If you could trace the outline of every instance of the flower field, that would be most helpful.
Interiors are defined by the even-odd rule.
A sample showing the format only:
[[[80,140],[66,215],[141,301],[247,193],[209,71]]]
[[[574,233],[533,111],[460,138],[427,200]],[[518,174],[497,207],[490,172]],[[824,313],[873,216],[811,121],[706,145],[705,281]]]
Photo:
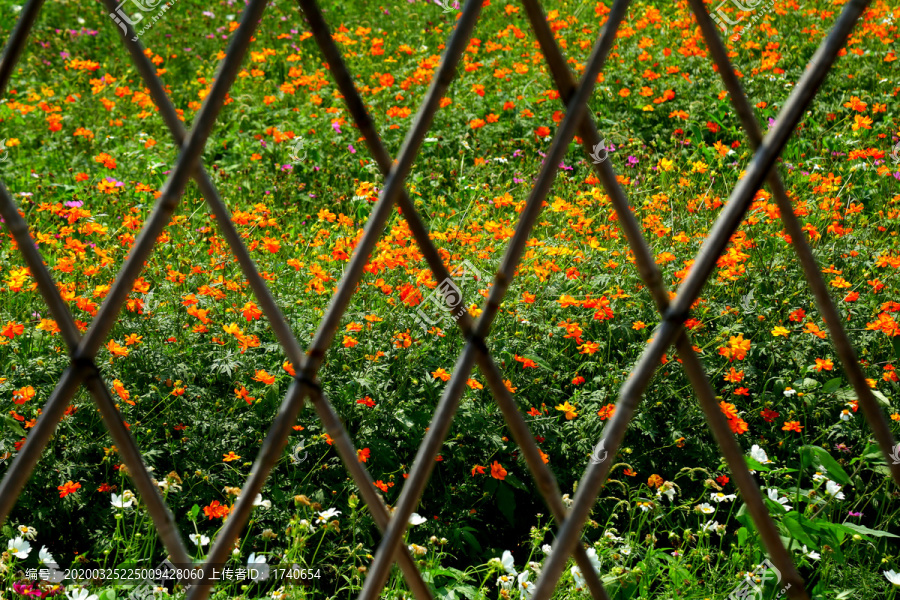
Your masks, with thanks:
[[[841,364],[768,187],[761,189],[684,324],[783,541],[814,599],[900,598],[900,495]],[[225,524],[295,373],[196,184],[191,180],[95,360],[195,560],[204,559]],[[97,314],[175,164],[179,151],[101,2],[61,0],[44,6],[0,103],[0,180],[13,198],[82,334]],[[311,344],[385,183],[296,3],[269,4],[205,149],[202,160],[271,293],[304,348]],[[611,204],[576,136],[561,166],[486,342],[568,505],[616,406],[617,394],[661,321]],[[900,433],[900,6],[874,0],[776,164],[868,381],[896,440]],[[670,291],[683,282],[718,215],[754,155],[687,2],[632,2],[589,105],[613,167]],[[611,598],[726,599],[768,555],[673,348],[647,388],[581,539]],[[513,2],[488,0],[405,186],[446,266],[461,276],[457,291],[471,316],[478,317],[565,110],[522,6]],[[440,304],[447,287],[433,276],[401,210],[394,208],[317,376],[387,506],[394,507],[466,339]],[[139,586],[110,573],[153,568],[168,557],[146,508],[87,388],[79,389],[0,532],[0,599],[50,596],[84,600],[138,598]],[[482,373],[475,368],[404,540],[437,598],[531,598],[557,529]],[[305,407],[231,555],[229,569],[269,566],[269,578],[221,580],[213,598],[353,598],[360,592],[382,535],[315,411]],[[434,75],[460,10],[453,2],[323,0],[321,9],[390,156],[396,157]],[[0,227],[0,475],[22,450],[69,361],[69,352],[9,229]],[[764,132],[770,127],[846,1],[775,0],[743,13],[727,0],[728,53]],[[180,0],[134,25],[186,128],[204,104],[245,3]],[[546,17],[574,75],[580,75],[610,10],[610,1],[545,2]],[[553,598],[588,598],[584,574],[570,559]],[[0,39],[5,44],[23,7],[1,1]],[[412,598],[400,569],[393,568],[382,598]],[[62,583],[41,582],[36,572],[50,564],[72,572]],[[156,582],[146,597],[185,597],[182,586]],[[757,599],[786,593],[780,577],[759,583]]]

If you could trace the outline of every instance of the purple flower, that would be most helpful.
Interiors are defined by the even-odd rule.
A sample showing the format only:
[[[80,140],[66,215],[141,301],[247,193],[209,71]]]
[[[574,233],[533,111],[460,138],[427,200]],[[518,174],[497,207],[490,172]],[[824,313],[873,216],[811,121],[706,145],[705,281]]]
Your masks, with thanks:
[[[520,149],[516,149],[512,155],[514,157],[522,156],[523,154],[522,150]]]
[[[70,200],[72,201],[67,201],[64,203],[66,207],[75,208],[83,206],[83,201],[77,200]]]
[[[849,511],[848,514],[848,516],[853,517],[862,517],[864,513],[860,512]]]
[[[635,167],[639,162],[639,160],[634,156],[629,156],[627,159],[627,166],[631,167]]]
[[[514,183],[524,183],[525,180],[520,178],[514,177],[513,180]]]
[[[356,153],[356,149],[354,148],[352,144],[348,144],[348,149],[351,154],[355,154]]]
[[[332,125],[333,129],[338,133],[342,133],[340,127],[340,123],[336,122],[333,122]]]
[[[267,144],[266,144],[265,140],[261,139],[260,141],[262,148],[267,148]]]
[[[559,168],[565,170],[573,170],[573,167],[567,166],[563,163],[565,162],[562,162],[559,164]]]
[[[293,168],[294,167],[290,164],[283,164],[281,168],[282,171],[291,171]]]

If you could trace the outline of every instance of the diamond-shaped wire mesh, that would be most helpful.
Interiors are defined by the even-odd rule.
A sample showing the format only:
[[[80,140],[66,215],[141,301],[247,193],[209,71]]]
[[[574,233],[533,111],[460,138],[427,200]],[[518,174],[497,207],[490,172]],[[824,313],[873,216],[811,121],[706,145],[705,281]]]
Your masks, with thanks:
[[[368,600],[378,596],[395,560],[418,599],[433,597],[402,540],[409,517],[421,497],[458,405],[467,379],[477,362],[560,530],[532,597],[541,600],[549,598],[570,555],[574,557],[594,598],[609,598],[580,541],[582,528],[608,474],[612,459],[590,461],[570,511],[563,506],[558,485],[507,388],[485,341],[570,141],[578,132],[587,153],[603,141],[586,107],[630,1],[614,0],[579,84],[574,80],[537,0],[521,0],[567,110],[494,279],[485,307],[476,323],[464,312],[458,322],[466,341],[394,510],[390,516],[337,415],[315,378],[393,205],[397,201],[436,281],[453,281],[406,191],[404,183],[477,21],[482,0],[468,0],[449,39],[440,65],[395,162],[391,159],[375,129],[315,0],[297,0],[347,105],[386,181],[362,236],[309,349],[304,352],[256,268],[199,158],[265,8],[265,0],[251,0],[192,130],[187,133],[130,24],[120,23],[122,40],[181,152],[155,207],[87,333],[82,338],[7,189],[0,182],[0,214],[12,234],[69,349],[71,361],[22,448],[0,483],[0,523],[7,517],[74,393],[84,383],[93,397],[173,561],[191,563],[172,516],[158,492],[94,362],[97,351],[115,321],[158,236],[177,205],[189,177],[197,183],[289,360],[298,367],[296,376],[267,435],[240,497],[207,557],[207,563],[223,562],[248,520],[254,500],[282,452],[304,400],[309,398],[384,535],[359,597]],[[851,30],[869,3],[865,0],[850,0],[780,113],[775,126],[764,139],[703,0],[689,0],[697,21],[756,154],[744,177],[736,187],[672,302],[644,237],[609,161],[593,162],[635,256],[636,265],[664,321],[620,390],[616,409],[600,441],[610,457],[617,452],[641,396],[666,349],[673,343],[773,563],[782,572],[791,599],[808,599],[804,584],[773,523],[682,323],[758,189],[767,181],[837,350],[882,452],[888,458],[894,443],[885,418],[874,399],[782,183],[773,165],[827,74]],[[5,90],[43,1],[31,0],[25,5],[0,62],[0,94]],[[212,590],[212,582],[191,586],[187,598],[204,600]],[[888,460],[894,482],[900,485],[900,467]],[[103,0],[112,13],[117,6],[114,0]]]

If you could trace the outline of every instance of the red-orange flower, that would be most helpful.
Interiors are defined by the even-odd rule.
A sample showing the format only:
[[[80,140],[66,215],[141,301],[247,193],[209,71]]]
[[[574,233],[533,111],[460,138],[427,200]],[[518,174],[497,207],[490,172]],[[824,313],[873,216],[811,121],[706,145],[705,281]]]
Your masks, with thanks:
[[[370,457],[370,448],[365,448],[363,449],[358,449],[357,454],[359,462],[366,463]]]
[[[13,391],[13,400],[16,405],[23,404],[34,397],[36,393],[34,387],[29,385],[18,389]]]
[[[782,430],[787,431],[794,431],[800,433],[803,427],[798,421],[789,421],[784,423]]]
[[[70,480],[62,485],[61,485],[56,488],[60,491],[59,497],[62,498],[70,494],[74,493],[81,488],[81,484]]]
[[[269,374],[264,370],[256,370],[253,380],[269,385],[273,384],[275,381],[275,376]]]
[[[499,462],[494,461],[491,467],[491,476],[496,479],[500,480],[504,480],[508,472],[501,466]]]

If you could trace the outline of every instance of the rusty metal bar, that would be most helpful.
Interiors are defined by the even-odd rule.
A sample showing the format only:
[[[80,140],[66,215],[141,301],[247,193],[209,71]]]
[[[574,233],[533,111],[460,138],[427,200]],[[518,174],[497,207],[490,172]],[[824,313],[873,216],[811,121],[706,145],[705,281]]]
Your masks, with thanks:
[[[770,518],[759,489],[749,472],[739,446],[731,433],[726,419],[715,401],[715,394],[699,359],[694,352],[689,338],[682,326],[682,332],[676,340],[675,345],[689,379],[697,393],[702,408],[726,460],[733,472],[735,481],[746,501],[748,508],[776,565],[785,576],[785,581],[792,584],[790,589],[801,598],[804,585],[780,538],[776,527]],[[669,299],[662,277],[621,186],[615,176],[610,161],[593,161],[594,168],[612,201],[622,228],[635,256],[637,269],[655,302],[661,315],[668,309]],[[534,0],[523,0],[531,23],[546,58],[563,103],[568,102],[574,92],[575,82],[557,45],[539,4]],[[586,116],[581,124],[580,133],[584,150],[587,155],[602,141],[593,120]],[[575,544],[576,551],[581,548],[581,544]]]
[[[257,269],[232,222],[230,213],[224,204],[201,163],[193,175],[202,194],[210,206],[229,245],[236,257],[251,287],[288,357],[295,364],[300,364],[304,359],[302,349]],[[177,144],[183,145],[186,132],[143,49],[131,27],[126,22],[126,29],[121,36],[150,92]],[[404,547],[401,558],[401,564],[410,582],[410,586],[419,598],[432,598],[430,593],[411,557]],[[352,463],[348,463],[348,468],[359,486],[365,500],[377,499],[371,479],[365,470],[361,469],[365,475],[360,478],[353,464],[359,465],[355,451],[351,446]],[[326,429],[334,439],[347,440],[346,432],[336,416],[326,424]],[[377,523],[382,516],[386,524],[387,512],[383,509],[372,508]],[[254,498],[259,491],[242,490],[242,495]],[[113,0],[105,0],[108,8],[113,11],[117,6]]]
[[[351,115],[362,133],[372,155],[385,177],[389,174],[392,162],[357,91],[341,55],[314,0],[297,0],[307,17],[311,28]],[[566,513],[555,478],[543,460],[525,421],[512,399],[490,354],[479,352],[477,358],[480,368],[484,372],[489,388],[496,399],[510,427],[513,437],[520,446],[542,494],[555,517],[561,521]],[[404,187],[398,198],[398,203],[414,237],[437,281],[453,281]],[[606,600],[608,596],[591,564],[584,547],[576,546],[576,560],[584,573],[587,584],[595,598]],[[470,334],[472,327],[471,317],[466,310],[456,322],[465,336]]]
[[[193,127],[164,186],[153,212],[144,224],[125,262],[83,339],[76,354],[77,358],[94,356],[111,329],[145,262],[156,243],[157,238],[167,223],[179,201],[188,179],[195,170],[207,140],[228,92],[241,66],[252,36],[265,8],[266,0],[249,0],[240,25],[234,34],[211,89],[195,119]]]
[[[869,0],[850,0],[830,33],[814,55],[811,64],[792,93],[743,178],[732,193],[728,203],[721,213],[661,325],[620,391],[614,415],[605,428],[602,440],[608,452],[615,454],[623,441],[625,430],[647,385],[667,347],[673,342],[701,288],[740,222],[752,198],[762,183],[825,77],[850,32],[867,5]],[[533,596],[534,600],[548,600],[577,539],[609,470],[609,462],[590,464],[580,482],[569,518],[558,534],[556,551],[547,560]]]
[[[217,224],[239,264],[251,288],[289,360],[298,365],[303,359],[303,351],[283,314],[277,305],[234,225],[229,212],[201,162],[192,175],[216,219]],[[183,146],[187,133],[185,128],[156,74],[156,69],[144,52],[144,48],[130,24],[124,21],[125,31],[117,27],[121,38],[175,142],[179,147]],[[118,6],[115,0],[103,0],[109,11],[115,11]]]
[[[799,259],[824,321],[829,329],[836,352],[858,397],[865,416],[888,464],[895,483],[900,487],[900,464],[891,459],[895,442],[883,412],[874,398],[849,337],[841,324],[841,319],[798,219],[777,170],[773,168],[766,180],[780,210],[782,219]],[[690,0],[691,5],[712,56],[720,72],[738,115],[754,149],[762,143],[762,133],[752,108],[729,61],[726,48],[716,33],[715,26],[701,0]]]
[[[388,178],[380,197],[367,222],[363,236],[356,248],[307,354],[308,359],[299,365],[297,377],[312,386],[316,374],[360,278],[370,253],[383,229],[391,208],[430,125],[441,98],[452,80],[457,63],[468,43],[469,37],[480,12],[481,4],[479,0],[469,0],[448,43],[444,56],[400,153],[397,163]],[[276,428],[277,422],[270,431],[269,443],[265,444],[256,463],[263,467],[280,453],[289,431],[285,432],[280,445],[271,437]],[[240,523],[247,518],[252,507],[252,495],[245,492],[234,508],[230,519]],[[299,392],[285,399],[281,412],[297,414],[304,396]],[[193,587],[188,593],[188,600],[205,600],[210,590],[207,585]],[[221,535],[208,556],[208,561],[216,563],[216,557],[225,553],[226,549],[220,542],[227,536]],[[226,524],[223,534],[237,536]],[[251,488],[255,483],[253,476],[244,488]],[[391,557],[395,556],[396,548],[392,548]]]
[[[354,251],[335,294],[308,350],[310,369],[309,373],[313,376],[324,359],[325,352],[329,347],[370,255],[383,229],[393,204],[402,189],[415,157],[439,107],[439,102],[451,82],[459,60],[466,47],[481,10],[481,1],[467,0],[456,26],[448,41],[444,55],[402,146],[396,162],[393,166],[377,201],[371,212],[362,237]]]
[[[466,346],[456,363],[453,374],[437,407],[429,429],[419,449],[408,479],[401,493],[391,524],[380,545],[360,596],[360,600],[373,600],[386,579],[390,565],[389,560],[394,548],[402,539],[407,520],[421,496],[434,465],[434,459],[448,432],[460,400],[464,384],[472,369],[477,346],[484,346],[484,339],[517,267],[532,228],[540,212],[543,201],[551,187],[561,161],[580,121],[596,82],[597,76],[615,40],[615,33],[626,12],[628,0],[616,0],[609,14],[607,23],[593,50],[580,86],[553,141],[535,185],[520,216],[518,225],[497,273],[484,309]]]

